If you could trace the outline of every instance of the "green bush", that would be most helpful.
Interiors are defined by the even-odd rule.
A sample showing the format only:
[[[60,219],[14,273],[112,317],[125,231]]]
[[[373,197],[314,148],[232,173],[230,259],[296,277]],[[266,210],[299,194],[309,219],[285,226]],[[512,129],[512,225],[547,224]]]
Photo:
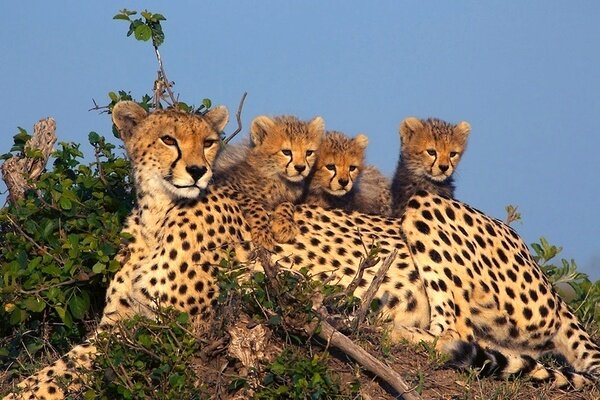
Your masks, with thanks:
[[[123,221],[133,206],[133,197],[128,160],[115,154],[115,146],[96,133],[91,131],[88,139],[94,150],[95,160],[85,164],[79,144],[61,143],[51,157],[52,165],[35,183],[36,190],[30,190],[23,199],[0,210],[0,309],[0,361],[4,362],[18,357],[25,347],[31,356],[48,344],[62,353],[71,347],[68,338],[79,339],[86,334],[83,323],[86,317],[95,318],[103,308],[105,287],[120,266],[115,257],[122,238],[121,231]],[[4,159],[23,154],[24,144],[29,137],[22,128],[9,154],[2,155]]]
[[[117,324],[111,333],[103,333],[94,341],[99,353],[94,363],[94,373],[91,381],[84,390],[83,399],[196,399],[201,398],[202,390],[195,385],[197,379],[192,364],[196,352],[199,348],[197,340],[189,331],[188,315],[169,309],[158,311],[155,320],[138,316]]]
[[[256,392],[254,398],[263,400],[270,399],[330,399],[351,398],[351,396],[342,396],[340,385],[336,378],[329,369],[327,353],[317,354],[310,356],[288,350],[284,350],[273,363],[269,365],[263,379],[261,389]]]
[[[534,258],[550,281],[564,300],[570,305],[580,319],[585,323],[593,322],[600,323],[600,309],[598,305],[600,301],[600,281],[592,282],[587,274],[578,271],[576,262],[573,259],[567,260],[562,257],[558,266],[554,261],[563,248],[550,244],[543,236],[539,242],[531,244],[534,254]]]

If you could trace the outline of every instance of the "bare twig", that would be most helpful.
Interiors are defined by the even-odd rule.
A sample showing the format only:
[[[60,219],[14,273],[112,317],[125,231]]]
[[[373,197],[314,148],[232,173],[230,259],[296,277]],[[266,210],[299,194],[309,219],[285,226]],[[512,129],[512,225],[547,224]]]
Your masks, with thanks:
[[[154,46],[155,53],[159,66],[159,70],[158,74],[159,78],[158,80],[162,80],[164,82],[164,86],[168,94],[173,106],[178,102],[171,89],[171,83],[168,79],[165,71],[160,53],[158,47]],[[155,105],[158,106],[158,104]]]
[[[94,105],[95,106],[88,110],[89,111],[96,111],[103,110],[99,112],[101,113],[108,113],[109,111],[109,106],[100,106],[92,97],[92,101]]]
[[[98,170],[98,175],[100,179],[104,184],[104,185],[108,186],[108,182],[104,174],[104,173],[100,159],[100,154],[99,150],[96,146],[94,150],[95,152],[95,157]]]
[[[392,263],[395,259],[397,255],[397,250],[394,250],[388,257],[384,259],[381,266],[372,281],[367,291],[361,299],[361,304],[352,323],[352,329],[356,331],[364,319],[370,307],[370,304],[382,283],[384,278]]]
[[[224,144],[226,144],[230,141],[241,131],[242,127],[241,118],[241,114],[245,99],[247,95],[247,92],[244,92],[240,101],[236,114],[236,118],[238,126],[236,130],[227,138],[224,140]]]
[[[353,295],[353,294],[359,285],[361,280],[362,280],[363,276],[365,270],[374,266],[379,262],[379,258],[375,257],[366,256],[361,262],[358,268],[358,270],[353,279],[343,292],[344,295],[347,296]]]
[[[32,136],[25,145],[25,151],[38,149],[41,153],[41,157],[30,158],[25,155],[13,157],[5,161],[2,167],[2,175],[9,192],[9,200],[13,203],[24,197],[26,191],[35,187],[31,182],[37,180],[43,171],[50,155],[53,150],[53,146],[57,139],[55,132],[56,130],[56,124],[53,118],[47,118],[41,120],[34,125],[34,132]]]

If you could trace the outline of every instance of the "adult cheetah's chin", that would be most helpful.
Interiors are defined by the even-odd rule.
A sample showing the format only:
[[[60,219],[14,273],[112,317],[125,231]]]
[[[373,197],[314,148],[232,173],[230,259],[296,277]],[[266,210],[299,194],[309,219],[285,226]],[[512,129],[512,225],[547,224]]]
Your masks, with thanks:
[[[163,187],[175,200],[180,199],[193,199],[199,197],[204,190],[205,190],[207,185],[204,185],[204,189],[198,182],[198,184],[187,186],[180,186],[172,184],[167,181],[163,181]]]

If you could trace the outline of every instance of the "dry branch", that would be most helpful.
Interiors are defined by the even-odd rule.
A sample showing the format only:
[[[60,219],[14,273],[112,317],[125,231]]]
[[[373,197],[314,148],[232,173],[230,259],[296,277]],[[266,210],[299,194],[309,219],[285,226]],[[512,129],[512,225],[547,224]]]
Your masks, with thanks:
[[[363,277],[364,271],[376,265],[379,260],[377,257],[372,257],[368,256],[362,260],[358,268],[358,270],[352,281],[350,283],[346,288],[343,293],[345,296],[349,296],[353,295],[355,291],[358,287]]]
[[[358,328],[363,321],[370,307],[370,305],[374,297],[382,283],[384,278],[392,263],[395,259],[397,255],[397,250],[394,250],[387,258],[383,260],[382,264],[372,281],[367,291],[361,299],[361,304],[357,312],[352,325],[354,330],[358,329]]]
[[[335,328],[323,319],[320,323],[320,328],[319,336],[332,345],[338,348],[358,362],[361,366],[379,377],[389,384],[406,400],[417,400],[421,397],[406,384],[400,375],[390,367],[384,364]]]
[[[236,118],[238,126],[236,130],[227,138],[224,140],[224,144],[226,144],[230,141],[241,131],[242,127],[241,118],[241,114],[245,99],[247,95],[247,92],[244,92],[240,101],[236,114]]]
[[[53,118],[47,118],[41,120],[35,124],[33,136],[26,142],[24,154],[31,150],[40,150],[41,156],[33,158],[25,156],[16,156],[5,161],[1,168],[3,179],[9,191],[9,200],[13,203],[22,198],[27,190],[34,188],[33,182],[40,176],[44,169],[48,159],[53,150],[53,146],[57,139],[55,132],[56,130],[56,124]]]
[[[386,382],[392,387],[406,400],[418,400],[422,398],[411,389],[397,372],[380,361],[330,324],[327,320],[330,316],[327,311],[322,305],[323,298],[316,295],[313,299],[313,311],[318,315],[320,320],[318,324],[312,322],[305,324],[302,328],[307,335],[317,334],[322,339],[341,350],[356,361],[364,368],[371,372]],[[268,285],[273,289],[275,297],[280,301],[286,301],[280,290],[281,286],[277,276],[277,267],[271,262],[269,254],[265,249],[259,249],[257,253],[258,258],[262,265]],[[396,255],[394,251],[384,262],[368,290],[377,289]],[[319,329],[315,329],[318,325]]]

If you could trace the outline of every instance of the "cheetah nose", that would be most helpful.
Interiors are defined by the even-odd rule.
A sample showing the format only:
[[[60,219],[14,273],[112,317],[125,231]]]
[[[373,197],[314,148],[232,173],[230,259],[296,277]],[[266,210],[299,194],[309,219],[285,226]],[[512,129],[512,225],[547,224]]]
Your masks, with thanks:
[[[439,169],[443,172],[445,172],[449,169],[449,165],[439,165]]]
[[[300,173],[304,171],[306,168],[306,166],[304,165],[295,165],[294,167],[296,171]]]
[[[188,166],[187,165],[186,170],[189,174],[194,180],[194,181],[198,181],[207,171],[207,168],[203,166],[202,167],[195,165],[191,165],[193,166]]]
[[[347,186],[349,182],[349,180],[345,179],[340,179],[338,182],[341,187],[343,188]]]

